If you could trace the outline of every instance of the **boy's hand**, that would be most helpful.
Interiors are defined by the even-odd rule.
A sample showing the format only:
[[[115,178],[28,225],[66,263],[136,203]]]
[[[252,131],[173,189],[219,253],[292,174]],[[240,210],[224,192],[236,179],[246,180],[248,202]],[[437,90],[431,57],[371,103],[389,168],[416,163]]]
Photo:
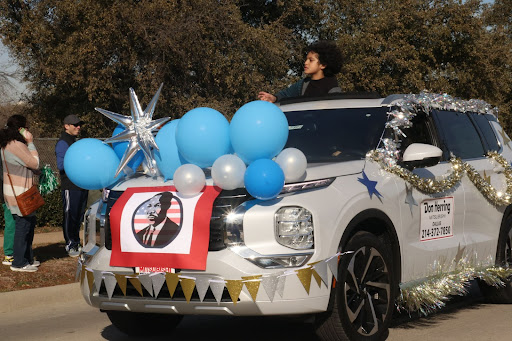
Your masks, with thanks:
[[[273,95],[269,93],[265,92],[259,92],[258,97],[261,100],[273,103],[276,102],[277,98]]]
[[[27,142],[28,143],[34,142],[33,141],[33,137],[32,133],[31,133],[26,129],[25,129],[22,134],[25,139]]]

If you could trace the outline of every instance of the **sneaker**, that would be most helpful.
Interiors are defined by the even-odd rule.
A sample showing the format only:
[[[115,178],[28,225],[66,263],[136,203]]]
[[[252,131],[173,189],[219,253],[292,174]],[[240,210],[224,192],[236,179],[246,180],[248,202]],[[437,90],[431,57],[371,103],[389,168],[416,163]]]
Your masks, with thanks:
[[[5,256],[3,261],[2,264],[5,265],[12,265],[12,263],[14,260],[13,256]]]
[[[68,252],[68,256],[73,257],[78,257],[80,254],[80,250],[75,248],[69,248]]]
[[[31,265],[37,267],[39,267],[41,263],[39,261],[35,260],[29,265]]]
[[[20,267],[15,267],[11,266],[10,268],[12,271],[25,272],[35,272],[39,269],[35,266],[33,266],[29,264],[28,264],[23,267],[19,268]]]

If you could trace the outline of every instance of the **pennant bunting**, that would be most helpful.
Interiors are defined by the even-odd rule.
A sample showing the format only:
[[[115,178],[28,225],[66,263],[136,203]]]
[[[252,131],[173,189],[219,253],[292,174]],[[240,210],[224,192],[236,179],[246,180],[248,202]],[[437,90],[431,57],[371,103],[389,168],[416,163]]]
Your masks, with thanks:
[[[77,266],[75,276],[75,282],[77,282],[79,278],[81,278],[82,271],[83,267],[83,264],[81,260],[79,260]]]
[[[116,277],[112,274],[105,274],[104,279],[104,281],[107,292],[109,299],[111,299],[117,283]]]
[[[93,270],[94,284],[96,288],[97,291],[100,291],[102,280],[103,275],[102,274],[102,270]]]
[[[143,287],[147,290],[150,295],[153,296],[153,287],[151,277],[150,279],[149,274],[139,274],[138,278]]]
[[[257,275],[255,276],[243,276],[242,278],[246,287],[250,294],[254,302],[256,302],[257,293],[258,293],[261,281],[261,275]]]
[[[296,269],[297,275],[304,288],[308,294],[309,296],[310,284],[311,286],[312,268],[310,267],[309,267],[301,269],[297,270]]]
[[[262,277],[262,283],[266,293],[272,303],[274,298],[279,278],[278,279],[279,274],[275,274],[275,275],[266,276]]]
[[[278,281],[276,291],[279,294],[281,298],[283,298],[286,278],[289,275],[286,273],[281,274],[283,275],[278,276]]]
[[[198,276],[195,281],[195,285],[201,302],[203,301],[209,287],[209,282],[210,278],[206,276]]]
[[[314,272],[314,276],[316,274],[317,276],[321,278],[322,282],[327,286],[328,286],[328,279],[327,264],[325,261],[321,261],[314,264],[313,268]],[[316,275],[315,278],[316,280]]]
[[[179,281],[178,275],[175,273],[166,273],[165,276],[166,282],[171,299],[172,298],[174,294],[176,288]]]
[[[339,257],[335,256],[326,261],[329,268],[331,272],[337,281],[338,263],[338,258]]]
[[[141,283],[137,277],[133,277],[129,276],[131,277],[127,277],[129,281],[134,287],[140,295],[141,296],[143,296],[143,293]]]
[[[86,268],[84,264],[82,264],[80,275],[80,283],[83,283],[86,272]]]
[[[152,282],[153,286],[153,291],[155,299],[159,294],[163,285],[166,281],[165,274],[163,273],[155,273],[150,275],[150,278]]]
[[[86,273],[87,281],[91,295],[93,293],[94,289],[94,276],[92,271],[87,271]]]
[[[219,302],[220,304],[222,297],[223,293],[225,284],[225,281],[223,280],[209,280],[209,285],[215,298],[218,304]]]
[[[237,303],[239,296],[243,287],[243,282],[240,280],[226,280],[226,286],[233,302],[235,304]]]
[[[127,280],[127,279],[125,275],[115,274],[115,277],[119,286],[122,291],[124,295],[125,296],[126,296]]]
[[[193,293],[195,286],[195,281],[193,278],[189,278],[181,277],[180,275],[180,281],[183,292],[188,303],[189,302]]]

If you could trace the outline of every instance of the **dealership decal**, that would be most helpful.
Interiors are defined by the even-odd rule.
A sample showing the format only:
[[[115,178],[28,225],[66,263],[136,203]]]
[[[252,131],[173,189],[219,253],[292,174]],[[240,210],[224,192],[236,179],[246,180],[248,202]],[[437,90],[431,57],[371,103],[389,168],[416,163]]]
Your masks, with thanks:
[[[423,201],[420,206],[421,213],[420,232],[420,241],[425,241],[443,238],[451,237],[453,236],[454,206],[454,197],[444,197],[442,198],[432,199]]]

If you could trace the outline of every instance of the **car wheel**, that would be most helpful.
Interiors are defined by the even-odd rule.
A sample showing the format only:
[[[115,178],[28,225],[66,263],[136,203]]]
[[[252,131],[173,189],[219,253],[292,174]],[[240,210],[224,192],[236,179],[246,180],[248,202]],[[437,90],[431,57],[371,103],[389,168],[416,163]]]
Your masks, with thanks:
[[[143,313],[119,311],[106,311],[108,317],[114,326],[122,332],[130,336],[155,336],[170,333],[175,329],[182,319],[182,315],[159,314],[151,313]]]
[[[497,248],[496,261],[496,265],[506,267],[512,267],[512,217],[509,217],[504,223],[501,229]],[[512,303],[512,278],[509,278],[503,287],[496,287],[491,285],[487,285],[482,279],[478,281],[482,293],[490,303]]]
[[[363,340],[367,341],[382,340],[388,336],[388,326],[391,319],[397,285],[395,276],[393,272],[392,258],[390,252],[378,237],[368,232],[358,232],[351,239],[343,251],[354,251],[353,253],[342,256],[338,266],[338,280],[332,290],[331,295],[330,305],[326,313],[320,314],[315,321],[317,335],[324,341],[345,340]]]

